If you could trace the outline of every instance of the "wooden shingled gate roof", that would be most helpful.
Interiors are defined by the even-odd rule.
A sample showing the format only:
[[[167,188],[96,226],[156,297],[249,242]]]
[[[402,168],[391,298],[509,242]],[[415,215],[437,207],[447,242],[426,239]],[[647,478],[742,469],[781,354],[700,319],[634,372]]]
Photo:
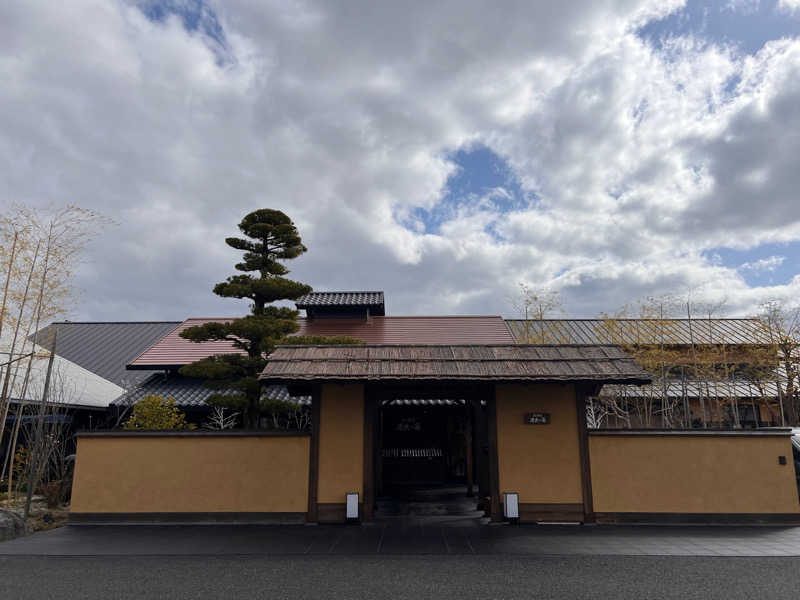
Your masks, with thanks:
[[[295,345],[279,346],[272,353],[260,379],[272,383],[339,381],[371,381],[554,382],[589,381],[600,383],[646,384],[653,378],[617,346],[607,345],[387,345],[368,345],[313,345],[305,346]]]

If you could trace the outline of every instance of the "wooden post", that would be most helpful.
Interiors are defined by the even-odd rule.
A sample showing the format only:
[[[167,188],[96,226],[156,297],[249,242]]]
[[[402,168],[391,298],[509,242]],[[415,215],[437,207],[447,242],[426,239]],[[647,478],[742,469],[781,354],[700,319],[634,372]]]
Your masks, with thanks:
[[[376,448],[375,443],[376,439],[374,431],[376,399],[370,392],[369,387],[365,385],[364,390],[364,423],[363,446],[363,521],[372,521],[375,501],[374,461]]]
[[[486,400],[487,405],[489,455],[488,459],[489,465],[490,519],[495,522],[500,522],[503,518],[502,509],[500,503],[499,480],[499,466],[498,443],[496,392],[496,387],[493,383],[489,389]]]
[[[468,397],[465,401],[465,425],[464,429],[465,437],[465,467],[466,471],[467,497],[474,497],[473,487],[474,483],[473,464],[473,453],[474,449],[473,445],[472,422],[472,400]]]
[[[586,416],[586,396],[595,395],[599,390],[599,386],[595,384],[575,384],[575,402],[577,417],[578,440],[581,474],[584,519],[584,523],[593,523],[595,520],[593,502],[588,432]]]
[[[312,388],[311,400],[312,428],[310,443],[309,468],[308,503],[308,508],[306,521],[309,523],[318,523],[318,492],[319,470],[320,419],[321,409],[321,385],[315,384]]]
[[[376,441],[375,446],[375,483],[376,497],[383,495],[383,460],[382,456],[383,444],[383,403],[382,399],[379,395],[376,399],[374,433]]]
[[[477,470],[477,479],[478,495],[482,502],[486,497],[490,496],[489,487],[488,448],[487,421],[485,409],[481,405],[481,397],[473,400],[473,417],[474,426],[473,433],[475,440],[476,450],[475,459]]]

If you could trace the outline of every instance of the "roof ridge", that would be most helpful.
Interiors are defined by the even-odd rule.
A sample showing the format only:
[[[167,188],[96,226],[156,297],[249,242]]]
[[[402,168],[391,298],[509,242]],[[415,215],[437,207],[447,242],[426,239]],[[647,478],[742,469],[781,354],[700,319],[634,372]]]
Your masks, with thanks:
[[[63,321],[54,321],[48,325],[81,324],[148,324],[171,323],[180,323],[183,321],[173,320],[162,320],[140,321],[72,321],[67,320]]]
[[[503,315],[493,315],[483,314],[481,315],[377,315],[368,317],[371,319],[389,319],[432,318],[439,318],[443,319],[458,318],[462,319],[465,318],[498,318],[504,321]],[[242,317],[232,317],[187,317],[183,322],[190,320],[212,320],[231,319],[244,318]],[[356,319],[363,320],[363,318],[352,316],[341,317],[342,320],[352,320]],[[340,317],[325,317],[325,320],[336,321]],[[302,316],[297,319],[308,319]]]
[[[662,318],[658,317],[611,317],[605,318],[599,317],[597,318],[557,318],[535,319],[509,318],[504,319],[507,321],[577,321],[604,321],[608,320],[615,321],[679,321],[708,322],[709,318],[703,318],[667,317]],[[716,317],[709,319],[712,321],[758,321],[758,317]]]
[[[517,348],[517,349],[546,347],[551,348],[580,348],[611,347],[620,348],[620,344],[609,343],[605,344],[557,344],[530,344],[508,343],[444,343],[440,344],[432,343],[356,343],[354,344],[278,344],[275,348],[360,348],[387,347],[391,348],[400,347],[423,348],[449,348],[453,347],[462,348]]]

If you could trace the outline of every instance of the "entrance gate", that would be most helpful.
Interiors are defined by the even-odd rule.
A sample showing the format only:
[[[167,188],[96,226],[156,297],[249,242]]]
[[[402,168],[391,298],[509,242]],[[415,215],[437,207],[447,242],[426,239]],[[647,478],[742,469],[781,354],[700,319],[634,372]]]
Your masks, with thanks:
[[[472,404],[462,399],[398,399],[382,401],[377,425],[376,484],[376,518],[391,516],[479,516],[480,495],[475,493],[476,466]]]
[[[371,473],[373,486],[365,485],[365,510],[372,508],[374,518],[401,516],[408,517],[488,517],[490,512],[489,461],[490,452],[487,430],[487,401],[475,391],[456,387],[431,389],[417,386],[403,389],[383,389],[376,386],[367,390],[365,401],[368,415],[367,424],[372,431]],[[373,498],[366,497],[371,491]]]

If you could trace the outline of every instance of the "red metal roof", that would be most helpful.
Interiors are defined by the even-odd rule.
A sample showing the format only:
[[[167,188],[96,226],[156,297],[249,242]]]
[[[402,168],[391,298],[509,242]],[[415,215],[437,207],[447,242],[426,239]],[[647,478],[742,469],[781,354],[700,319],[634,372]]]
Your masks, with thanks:
[[[180,332],[189,327],[196,326],[211,322],[230,322],[231,318],[189,318],[175,328],[128,364],[127,369],[155,369],[181,366],[217,354],[240,352],[244,355],[243,351],[233,348],[230,342],[219,341],[195,343],[180,337]]]
[[[515,341],[501,316],[376,316],[368,319],[355,318],[351,319],[330,318],[309,320],[299,318],[300,330],[297,335],[318,335],[322,336],[343,335],[358,338],[368,344],[472,344],[476,345],[495,344],[513,344]],[[140,355],[128,365],[128,369],[150,369],[178,367],[217,354],[243,352],[232,347],[229,342],[211,342],[193,343],[178,336],[183,329],[209,322],[229,322],[230,318],[189,318]]]

